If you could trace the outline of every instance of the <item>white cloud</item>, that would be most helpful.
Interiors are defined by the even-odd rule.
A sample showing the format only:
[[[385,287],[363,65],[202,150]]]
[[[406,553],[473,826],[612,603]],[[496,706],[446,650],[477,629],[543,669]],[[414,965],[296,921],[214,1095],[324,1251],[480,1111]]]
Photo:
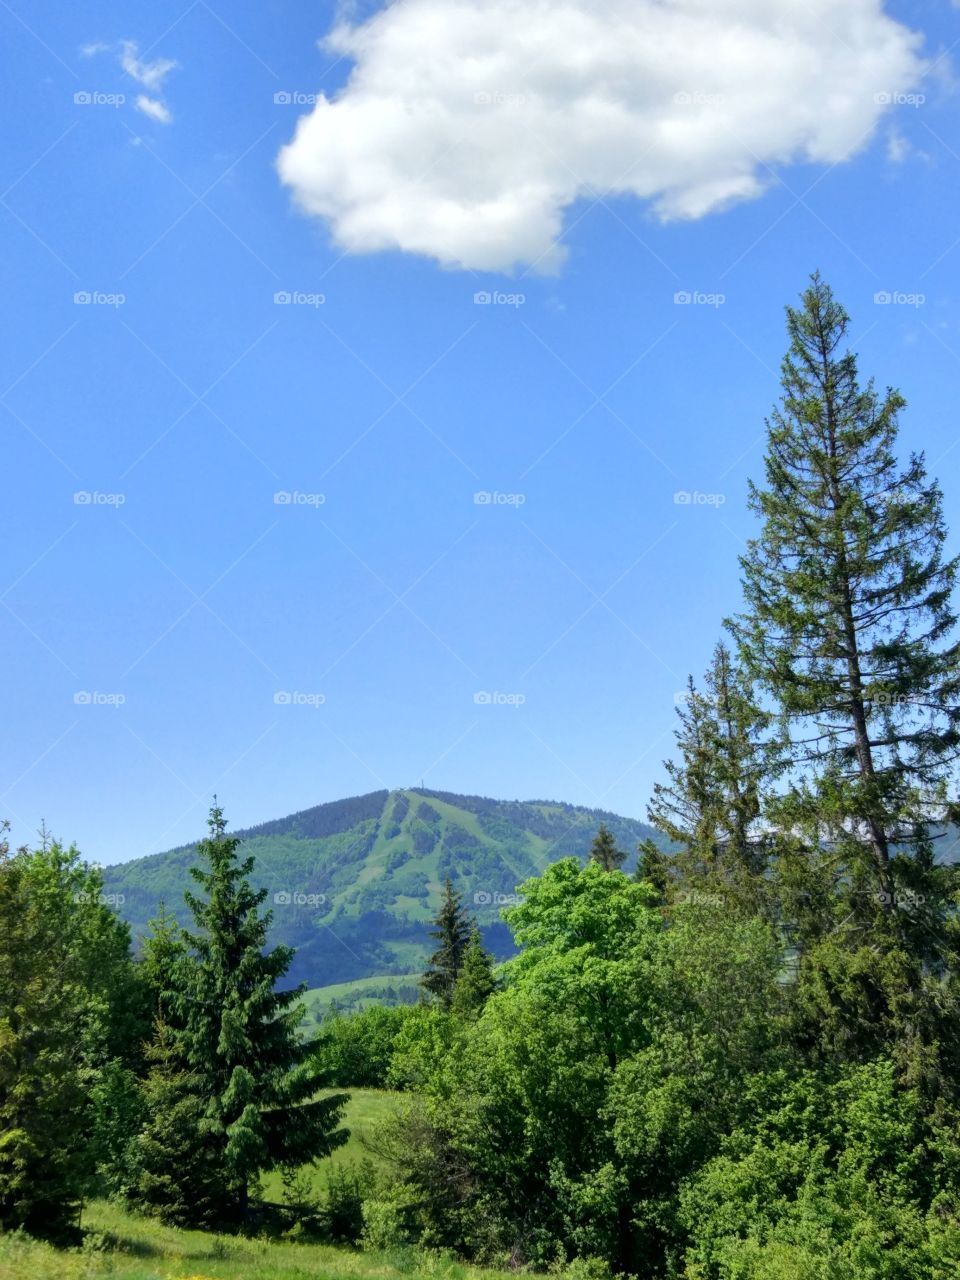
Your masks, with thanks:
[[[901,164],[911,155],[911,145],[905,136],[894,128],[888,135],[886,151],[888,160],[893,164]]]
[[[117,44],[107,44],[101,41],[93,41],[80,47],[82,57],[93,57],[102,53],[113,53],[118,55],[120,67],[135,81],[148,91],[138,95],[135,100],[135,108],[155,121],[164,124],[169,124],[174,117],[162,97],[163,83],[170,72],[177,68],[178,64],[175,60],[163,58],[146,61],[140,58],[137,41],[124,40]]]
[[[151,93],[155,93],[162,89],[163,82],[169,73],[179,65],[174,60],[159,58],[149,62],[141,60],[138,55],[138,42],[126,40],[122,42],[120,50],[120,63],[124,71]]]
[[[908,90],[920,74],[919,37],[884,14],[880,0],[504,0],[401,0],[362,22],[341,21],[323,46],[355,62],[347,86],[334,98],[321,97],[278,156],[278,171],[302,209],[329,221],[336,243],[352,253],[396,249],[430,256],[447,266],[506,271],[521,263],[556,270],[566,253],[558,243],[566,209],[581,196],[631,194],[645,201],[660,219],[700,218],[735,201],[758,196],[771,179],[767,167],[798,160],[830,165],[846,159],[867,141],[891,97]]]
[[[136,97],[135,105],[137,109],[155,121],[165,124],[170,123],[173,117],[169,109],[161,100],[152,98],[145,94],[141,94]]]

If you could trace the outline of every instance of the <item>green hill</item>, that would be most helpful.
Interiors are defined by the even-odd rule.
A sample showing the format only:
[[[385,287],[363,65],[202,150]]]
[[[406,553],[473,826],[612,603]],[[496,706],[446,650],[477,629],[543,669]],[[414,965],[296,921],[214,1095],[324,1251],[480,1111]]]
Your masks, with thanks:
[[[268,889],[267,904],[274,910],[271,942],[284,941],[297,949],[291,977],[316,988],[370,978],[421,972],[428,950],[427,924],[437,909],[442,882],[449,876],[480,924],[486,943],[498,958],[510,953],[510,934],[498,917],[519,884],[551,862],[567,856],[585,857],[600,821],[607,823],[634,866],[638,840],[655,833],[646,824],[605,812],[548,801],[502,801],[423,790],[379,791],[322,805],[243,831],[244,850],[256,857],[255,881]],[[132,926],[135,938],[143,932],[162,899],[179,917],[195,845],[104,868],[107,893],[121,895],[119,909]]]

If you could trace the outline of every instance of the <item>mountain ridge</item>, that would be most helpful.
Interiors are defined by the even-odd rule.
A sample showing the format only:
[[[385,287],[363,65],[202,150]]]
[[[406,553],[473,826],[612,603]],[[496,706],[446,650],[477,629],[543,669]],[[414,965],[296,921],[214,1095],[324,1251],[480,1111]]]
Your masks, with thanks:
[[[428,953],[428,926],[438,904],[443,881],[449,877],[478,921],[486,943],[498,957],[511,953],[511,939],[498,914],[522,882],[562,856],[585,858],[600,821],[608,826],[628,856],[627,867],[634,865],[637,842],[648,837],[662,840],[647,824],[606,811],[549,800],[505,800],[420,788],[400,788],[334,800],[233,832],[255,858],[254,881],[268,890],[267,905],[273,910],[270,943],[284,942],[297,949],[290,975],[314,988],[372,976],[408,974],[422,967]],[[197,843],[193,843],[104,867],[105,892],[113,894],[137,941],[162,900],[179,918]]]

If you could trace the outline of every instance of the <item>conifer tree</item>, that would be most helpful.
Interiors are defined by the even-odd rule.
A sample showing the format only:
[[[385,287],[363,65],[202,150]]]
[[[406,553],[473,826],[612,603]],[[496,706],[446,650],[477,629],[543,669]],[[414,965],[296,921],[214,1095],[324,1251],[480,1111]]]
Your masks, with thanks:
[[[645,882],[656,891],[655,905],[663,905],[666,899],[671,878],[672,864],[671,857],[663,851],[653,839],[648,838],[641,841],[638,846],[638,859],[634,880],[638,882]]]
[[[483,946],[479,930],[474,922],[464,954],[462,966],[455,983],[452,1001],[452,1010],[465,1018],[473,1018],[481,1012],[487,1000],[496,989],[497,983],[493,970],[492,958]]]
[[[164,993],[171,990],[171,975],[185,953],[184,943],[175,917],[167,909],[162,899],[158,906],[158,915],[149,921],[149,932],[144,938],[138,964],[142,984],[148,994],[151,1016],[155,1018],[162,1013],[169,1013],[169,1009],[163,1009]]]
[[[590,851],[590,860],[598,864],[603,869],[607,871],[619,870],[626,858],[626,853],[618,849],[615,838],[603,822],[601,823],[592,843]]]
[[[421,980],[421,985],[447,1008],[451,1006],[455,985],[463,966],[464,957],[471,935],[471,924],[459,894],[454,891],[449,876],[445,881],[442,902],[429,935],[439,944],[428,962],[428,968]]]
[[[158,1119],[166,1090],[179,1100],[187,1149],[199,1157],[193,1167],[176,1168],[173,1159],[163,1168],[154,1168],[154,1202],[159,1209],[163,1184],[173,1188],[171,1204],[189,1204],[188,1189],[194,1183],[204,1184],[208,1157],[215,1171],[218,1184],[203,1215],[239,1222],[246,1217],[250,1186],[261,1172],[326,1155],[346,1140],[346,1132],[336,1128],[345,1100],[344,1094],[310,1101],[322,1082],[307,1043],[298,1037],[303,987],[285,991],[276,990],[294,955],[290,947],[265,948],[271,914],[259,911],[267,892],[250,887],[254,858],[238,859],[239,838],[228,835],[222,809],[215,802],[208,823],[210,835],[198,845],[199,865],[190,869],[202,892],[184,895],[195,925],[181,934],[187,952],[172,967],[170,987],[160,1001],[169,1030],[155,1047],[154,1060],[159,1066],[152,1114]],[[195,1121],[203,1140],[198,1144],[190,1127]]]
[[[136,1142],[134,1159],[135,1171],[130,1197],[142,1210],[155,1213],[166,1223],[177,1226],[216,1226],[224,1217],[224,1188],[218,1161],[220,1152],[205,1118],[205,1083],[201,1073],[190,1069],[185,1060],[182,1040],[159,1013],[147,1052],[148,1072],[142,1088],[145,1120]]]
[[[861,851],[875,888],[892,899],[896,886],[895,849],[925,857],[930,819],[946,816],[946,777],[960,749],[960,646],[949,638],[955,619],[950,600],[959,562],[943,557],[945,530],[940,489],[926,474],[923,456],[914,454],[902,469],[894,454],[903,397],[892,389],[881,397],[872,384],[859,385],[856,357],[843,349],[850,320],[820,276],[814,276],[799,308],[787,308],[790,347],[782,371],[783,398],[770,420],[765,487],[750,486],[750,503],[763,525],[741,560],[747,610],[733,623],[743,657],[754,677],[773,698],[792,734],[793,763],[807,767],[811,788],[806,795],[826,833]]]
[[[914,1003],[925,973],[947,977],[956,951],[952,913],[953,872],[935,863],[932,835],[954,812],[947,783],[960,747],[960,648],[951,635],[956,618],[950,601],[959,562],[944,556],[945,529],[940,488],[927,476],[923,455],[912,454],[903,466],[894,455],[903,396],[859,382],[856,357],[844,348],[850,320],[826,283],[815,275],[798,308],[787,308],[790,347],[782,366],[782,397],[768,424],[765,484],[750,487],[750,503],[762,525],[741,561],[746,609],[732,623],[742,662],[777,709],[790,743],[789,786],[771,811],[785,850],[779,864],[781,886],[793,895],[799,947],[808,951],[829,934],[832,948],[810,987],[822,993],[815,1019],[828,1019],[828,1008],[854,1001],[837,1034],[846,1045],[892,1016],[899,1040],[906,1024],[916,1029],[920,1015]]]
[[[774,747],[762,743],[768,719],[754,701],[750,684],[736,666],[724,642],[717,645],[701,692],[691,677],[677,711],[680,724],[675,734],[679,758],[664,763],[668,781],[655,784],[647,815],[652,824],[680,848],[667,860],[648,842],[641,846],[641,869],[665,891],[670,882],[689,889],[698,883],[744,894],[756,901],[766,860],[766,842],[758,828],[762,779],[777,771]]]

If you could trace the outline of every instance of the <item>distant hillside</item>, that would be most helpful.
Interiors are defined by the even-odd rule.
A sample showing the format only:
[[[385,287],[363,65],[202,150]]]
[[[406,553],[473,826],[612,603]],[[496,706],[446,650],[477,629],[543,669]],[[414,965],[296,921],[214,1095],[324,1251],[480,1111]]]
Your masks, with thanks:
[[[628,856],[627,870],[635,866],[637,842],[656,833],[646,824],[609,813],[550,801],[503,801],[424,790],[381,791],[325,804],[241,832],[245,851],[256,858],[255,881],[267,887],[274,916],[271,942],[285,942],[298,949],[291,976],[315,988],[370,977],[419,973],[428,953],[427,925],[436,911],[443,881],[448,875],[481,925],[486,944],[500,957],[510,952],[510,935],[498,914],[521,882],[566,855],[584,858],[601,820],[607,824]],[[104,869],[107,892],[124,895],[121,910],[139,936],[163,899],[179,918],[196,848],[192,845]]]

